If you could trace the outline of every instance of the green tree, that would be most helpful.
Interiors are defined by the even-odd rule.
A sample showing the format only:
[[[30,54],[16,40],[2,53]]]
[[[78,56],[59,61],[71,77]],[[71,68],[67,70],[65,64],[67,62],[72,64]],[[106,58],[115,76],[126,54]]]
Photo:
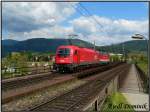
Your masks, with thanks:
[[[14,69],[20,73],[20,74],[24,74],[28,71],[27,68],[27,63],[28,59],[26,54],[24,53],[13,52],[12,54],[7,56],[6,58],[2,59],[2,67],[9,68],[20,68],[16,70],[17,69]]]

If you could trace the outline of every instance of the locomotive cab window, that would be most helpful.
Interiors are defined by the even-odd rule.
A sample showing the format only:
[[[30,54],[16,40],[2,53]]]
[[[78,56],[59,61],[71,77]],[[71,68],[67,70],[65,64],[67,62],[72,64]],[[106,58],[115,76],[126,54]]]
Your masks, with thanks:
[[[58,50],[58,56],[63,57],[69,56],[70,54],[70,49],[68,48],[62,48]]]
[[[74,55],[77,55],[78,53],[78,51],[76,49],[74,52]]]

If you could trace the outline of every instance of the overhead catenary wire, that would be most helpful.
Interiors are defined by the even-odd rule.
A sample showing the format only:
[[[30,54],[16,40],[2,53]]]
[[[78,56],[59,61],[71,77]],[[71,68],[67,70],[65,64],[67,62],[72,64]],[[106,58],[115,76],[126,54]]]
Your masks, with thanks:
[[[78,7],[75,7],[75,6],[71,4],[72,7],[81,15],[85,17],[89,16],[92,23],[94,22],[94,25],[96,22],[99,27],[99,30],[102,31],[107,37],[109,34],[109,33],[103,29],[103,25],[97,20],[98,19],[94,17],[96,16],[94,16],[89,12],[87,8],[80,3],[77,4],[79,4]],[[84,13],[82,12],[84,9]],[[86,10],[86,14],[85,12]],[[80,8],[80,9],[79,10],[79,8]]]
[[[79,9],[73,5],[71,4],[72,7],[81,15],[85,17],[90,16],[88,15],[87,15],[80,10],[82,9]],[[93,22],[92,20],[91,22]]]
[[[89,16],[90,18],[91,16],[91,22],[93,22],[93,19],[95,22],[95,18],[94,20],[92,16],[92,15],[85,10],[80,4],[80,2],[78,6],[80,7],[80,9],[71,4],[72,7],[81,15],[85,17]],[[80,10],[84,9],[87,13],[84,13]],[[104,32],[101,28],[100,30]],[[101,27],[102,29],[102,24]]]
[[[85,6],[80,3],[79,4],[80,8],[81,7],[87,12],[88,16],[89,16],[100,26],[101,30],[102,31],[107,34],[109,33],[106,31],[104,31],[103,26],[104,25],[100,25],[102,24],[93,16],[92,15]]]
[[[92,19],[101,27],[103,27],[97,20],[93,15],[92,17],[92,14],[87,10],[89,9],[87,9],[80,3],[79,2],[79,6],[83,8]]]
[[[105,31],[104,32],[103,25],[102,26],[100,22],[99,24],[99,21],[86,9],[80,2],[78,6],[81,8],[79,10],[79,8],[74,6],[74,5],[71,4],[72,7],[81,15],[85,17],[90,16],[88,17],[92,17],[90,18],[91,22],[92,22],[96,21],[94,22],[96,23],[100,26],[99,30],[103,32],[107,35],[109,33]],[[86,13],[84,13],[80,10],[83,10],[83,8],[85,12],[86,10]],[[93,21],[93,20],[94,20],[95,21]],[[94,46],[94,48],[95,48],[95,47]]]
[[[88,15],[85,14],[79,9],[73,5],[71,3],[71,7],[72,7],[81,15],[85,17]]]

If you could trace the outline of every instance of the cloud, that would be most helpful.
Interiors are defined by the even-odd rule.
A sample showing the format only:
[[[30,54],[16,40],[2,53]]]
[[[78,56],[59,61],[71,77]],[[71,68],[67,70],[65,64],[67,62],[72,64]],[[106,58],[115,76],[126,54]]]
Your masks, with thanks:
[[[55,26],[53,27],[48,29],[44,29],[36,30],[28,33],[27,32],[25,36],[27,37],[31,37],[30,36],[35,38],[39,38],[37,37],[42,38],[40,37],[49,38],[66,38],[68,34],[73,33],[73,29],[70,27],[63,27],[59,26]]]
[[[70,17],[77,12],[76,11],[70,4],[75,5],[78,3],[74,2],[40,2],[14,2],[12,3],[7,2],[3,3],[3,19],[2,23],[3,27],[3,31],[8,32],[13,39],[22,40],[28,39],[31,38],[67,38],[69,34],[78,34],[77,38],[91,42],[97,41],[96,42],[97,45],[105,45],[112,44],[129,40],[131,40],[131,35],[138,33],[142,34],[146,37],[148,37],[148,20],[129,20],[121,18],[119,19],[113,19],[106,17],[102,17],[97,15],[87,16],[79,16],[70,20],[69,17]],[[65,25],[64,22],[68,22],[68,25]],[[95,18],[98,22],[94,21]],[[9,37],[4,37],[7,38]]]
[[[93,33],[96,32],[101,31],[103,33],[108,33],[109,35],[109,32],[114,34],[123,33],[135,32],[144,33],[148,32],[148,20],[143,21],[137,20],[128,20],[124,19],[112,20],[113,19],[98,16],[94,15],[96,16],[86,17],[82,17],[72,20],[71,22],[73,25],[75,30],[78,31],[78,29],[80,29],[84,30],[83,32]],[[97,22],[94,20],[95,18],[97,21]]]
[[[148,20],[140,21],[142,20],[132,20],[120,19],[114,20],[109,18],[97,16],[95,14],[94,16],[88,17],[80,17],[69,22],[72,24],[72,25],[75,32],[78,33],[83,34],[85,37],[85,39],[89,39],[89,41],[93,41],[96,40],[98,45],[105,44],[116,43],[125,41],[130,40],[131,40],[131,36],[136,33],[138,33],[142,34],[146,37],[148,37]],[[96,20],[96,21],[94,20],[95,18]]]
[[[22,32],[10,33],[10,35],[9,35],[12,39],[23,40],[34,38],[68,38],[68,34],[73,34],[74,32],[72,27],[64,27],[56,25],[54,27],[44,28],[39,29],[37,30],[33,30],[29,32]]]
[[[88,19],[90,18],[81,17],[77,19],[75,19],[69,22],[72,24],[75,31],[76,32],[81,33],[87,35],[91,33],[93,33],[97,31],[95,21],[94,23],[93,19],[91,23],[90,19],[92,18]]]
[[[7,2],[3,3],[3,28],[4,30],[8,30],[14,32],[25,32],[23,31],[29,32],[33,30],[37,30],[41,28],[47,27],[51,27],[65,20],[72,15],[75,11],[75,10],[70,4],[74,5],[77,3],[71,3],[70,1],[69,5],[67,2],[62,2],[58,3],[54,2],[14,2],[12,3]]]

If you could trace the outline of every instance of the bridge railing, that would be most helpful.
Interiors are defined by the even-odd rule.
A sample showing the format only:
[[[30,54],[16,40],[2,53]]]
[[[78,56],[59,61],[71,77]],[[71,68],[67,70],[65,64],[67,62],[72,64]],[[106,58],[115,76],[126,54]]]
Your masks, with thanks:
[[[149,88],[149,77],[143,72],[145,71],[142,71],[140,67],[136,64],[137,65],[135,65],[139,73],[140,77],[143,82],[143,89],[144,87],[146,94],[148,92]]]

